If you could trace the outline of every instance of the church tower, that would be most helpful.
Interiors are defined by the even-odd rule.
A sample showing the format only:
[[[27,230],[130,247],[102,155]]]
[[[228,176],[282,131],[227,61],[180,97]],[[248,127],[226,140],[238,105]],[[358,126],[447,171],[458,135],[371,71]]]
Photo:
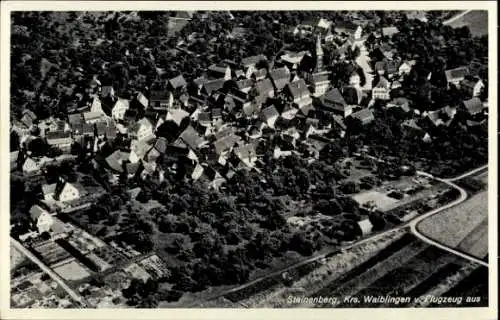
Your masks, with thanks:
[[[322,70],[323,66],[323,55],[324,55],[321,43],[321,36],[319,35],[317,35],[316,50],[316,65],[315,72],[318,72]]]

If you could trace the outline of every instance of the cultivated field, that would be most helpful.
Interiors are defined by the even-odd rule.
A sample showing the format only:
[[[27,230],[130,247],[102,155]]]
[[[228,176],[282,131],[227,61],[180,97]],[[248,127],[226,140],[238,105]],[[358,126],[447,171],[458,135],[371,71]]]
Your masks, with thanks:
[[[458,27],[468,26],[472,34],[476,36],[488,35],[488,15],[487,11],[474,10],[469,12],[463,16],[456,20],[448,24],[450,26],[454,28],[460,28]]]
[[[417,226],[418,230],[430,238],[452,248],[456,248],[464,252],[482,259],[487,255],[488,249],[488,195],[486,190],[473,196],[460,205],[454,207],[439,213],[424,220]]]
[[[293,280],[288,282],[276,277],[269,279],[269,283],[249,287],[245,290],[238,291],[225,296],[228,305],[235,303],[239,306],[255,308],[264,307],[306,308],[387,307],[422,306],[436,307],[451,306],[464,306],[477,307],[486,305],[488,292],[487,270],[477,264],[467,261],[421,241],[412,235],[405,233],[401,229],[388,236],[333,255],[308,266],[299,272],[301,276],[296,277],[292,275]],[[445,304],[423,298],[429,295],[457,297],[456,301]],[[311,303],[311,300],[289,301],[291,296],[309,299],[328,297],[336,299],[334,303],[330,301],[326,302]],[[395,301],[368,301],[367,297],[387,297],[400,297]],[[474,302],[465,302],[465,295],[480,297]],[[351,300],[343,300],[350,296]]]

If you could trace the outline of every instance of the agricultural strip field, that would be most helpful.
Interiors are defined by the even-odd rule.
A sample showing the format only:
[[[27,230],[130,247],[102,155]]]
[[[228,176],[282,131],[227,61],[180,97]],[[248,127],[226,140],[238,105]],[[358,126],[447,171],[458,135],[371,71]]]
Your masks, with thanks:
[[[452,248],[459,250],[482,259],[488,254],[488,194],[486,190],[473,196],[461,204],[432,216],[422,221],[417,227],[420,232],[432,239]]]
[[[464,26],[468,26],[470,30],[472,35],[477,36],[488,35],[488,11],[474,10],[448,24],[450,26],[454,28],[459,28]]]
[[[415,299],[432,295],[437,298],[442,297],[463,297],[460,306],[465,306],[465,296],[471,296],[480,297],[478,301],[466,303],[470,307],[477,307],[484,306],[488,292],[487,269],[430,245],[424,243],[408,234],[385,249],[380,251],[378,255],[370,259],[329,283],[323,288],[314,293],[311,297],[337,297],[339,303],[335,305],[321,304],[315,306],[328,308],[332,307],[343,308],[406,307],[414,304]],[[400,301],[380,301],[370,300],[369,297],[388,297],[401,297]],[[431,307],[444,307],[457,305],[452,303],[447,304],[432,302],[425,305]],[[356,300],[342,300],[349,296],[353,296]]]

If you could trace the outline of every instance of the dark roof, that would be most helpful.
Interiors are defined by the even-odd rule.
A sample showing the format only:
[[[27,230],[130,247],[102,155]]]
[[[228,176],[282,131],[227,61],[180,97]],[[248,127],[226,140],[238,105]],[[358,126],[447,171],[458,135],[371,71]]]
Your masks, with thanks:
[[[351,114],[350,116],[354,118],[358,119],[364,123],[374,120],[374,115],[371,109],[368,109],[366,108]]]
[[[363,94],[362,90],[354,87],[344,87],[342,90],[342,95],[345,101],[348,105],[355,105],[359,104],[362,100],[363,96]]]
[[[190,125],[182,132],[179,138],[191,148],[194,149],[198,149],[201,144],[203,143],[203,139],[199,136],[196,130]]]
[[[269,71],[269,77],[272,79],[277,90],[280,90],[284,88],[290,81],[291,76],[290,73],[289,69],[285,67],[280,68]]]
[[[165,100],[169,99],[169,92],[165,90],[153,90],[155,91],[151,91],[150,98],[150,100]]]
[[[334,103],[337,104],[345,105],[347,103],[346,102],[343,97],[338,88],[334,88],[330,90],[324,95],[323,100],[324,104]]]
[[[383,88],[388,89],[390,88],[390,84],[388,80],[384,77],[380,77],[379,81],[376,85],[375,88]]]
[[[210,94],[215,91],[219,90],[224,87],[223,86],[226,80],[224,79],[218,79],[210,81],[204,83],[203,86],[208,94]]]
[[[63,139],[70,138],[71,134],[69,131],[50,131],[52,132],[47,132],[46,135],[45,134],[47,140],[59,139]]]
[[[270,106],[261,110],[262,117],[267,120],[275,116],[279,116],[279,114],[277,110],[273,104],[272,106]]]
[[[244,79],[242,80],[236,81],[236,86],[241,90],[247,88],[251,88],[253,84],[254,83],[252,79]]]
[[[463,103],[468,112],[473,115],[481,112],[483,109],[482,103],[480,99],[476,97],[463,101]]]
[[[458,67],[458,68],[447,70],[445,72],[446,78],[448,82],[455,80],[463,78],[467,75],[468,71],[467,67]]]
[[[297,80],[299,81],[295,81],[287,84],[288,87],[291,95],[292,95],[294,99],[300,96],[307,91],[307,93],[310,93],[308,88],[304,80],[302,79]]]
[[[165,151],[167,147],[167,140],[163,137],[159,137],[156,141],[153,147],[161,153],[165,153]]]
[[[213,64],[208,67],[209,72],[210,71],[220,73],[225,73],[228,67],[227,65]]]

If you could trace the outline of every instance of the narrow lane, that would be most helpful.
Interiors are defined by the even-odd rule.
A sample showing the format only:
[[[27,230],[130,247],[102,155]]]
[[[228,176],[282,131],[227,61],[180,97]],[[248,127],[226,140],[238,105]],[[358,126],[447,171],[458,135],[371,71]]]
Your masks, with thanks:
[[[65,290],[72,299],[78,303],[82,307],[89,307],[82,296],[66,284],[64,279],[57,274],[49,267],[45,264],[39,259],[31,252],[15,239],[11,237],[11,242],[15,248],[19,250],[23,254],[36,264],[41,270],[45,272]]]

